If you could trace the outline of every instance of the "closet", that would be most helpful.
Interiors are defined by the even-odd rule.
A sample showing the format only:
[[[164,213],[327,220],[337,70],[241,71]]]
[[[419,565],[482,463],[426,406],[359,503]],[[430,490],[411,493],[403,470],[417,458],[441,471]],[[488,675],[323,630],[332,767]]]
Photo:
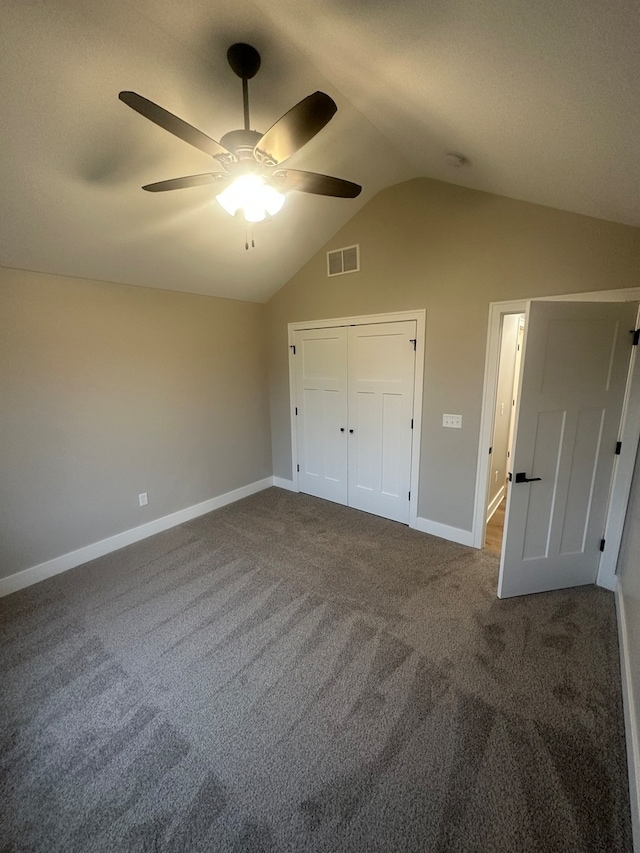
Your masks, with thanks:
[[[297,329],[293,334],[295,381],[295,439],[297,443],[298,485],[300,491],[404,523],[409,522],[415,363],[416,359],[416,320],[406,320],[326,328]]]

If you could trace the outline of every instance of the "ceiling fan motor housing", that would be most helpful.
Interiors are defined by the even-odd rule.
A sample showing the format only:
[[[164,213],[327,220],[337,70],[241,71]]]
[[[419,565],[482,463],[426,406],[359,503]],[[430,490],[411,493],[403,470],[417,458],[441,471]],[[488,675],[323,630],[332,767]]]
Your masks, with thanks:
[[[237,160],[245,160],[250,159],[255,162],[254,153],[254,148],[259,140],[262,138],[262,134],[256,131],[239,129],[228,132],[220,140],[221,145],[234,154]],[[226,162],[224,155],[220,155],[216,158],[221,162]]]

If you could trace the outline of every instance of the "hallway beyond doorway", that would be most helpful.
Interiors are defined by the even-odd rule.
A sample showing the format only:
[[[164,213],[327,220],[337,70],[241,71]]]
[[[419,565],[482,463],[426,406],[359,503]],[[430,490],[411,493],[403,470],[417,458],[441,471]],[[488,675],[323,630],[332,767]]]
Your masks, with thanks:
[[[499,555],[501,553],[506,505],[506,495],[493,514],[486,526],[484,549],[488,551]]]

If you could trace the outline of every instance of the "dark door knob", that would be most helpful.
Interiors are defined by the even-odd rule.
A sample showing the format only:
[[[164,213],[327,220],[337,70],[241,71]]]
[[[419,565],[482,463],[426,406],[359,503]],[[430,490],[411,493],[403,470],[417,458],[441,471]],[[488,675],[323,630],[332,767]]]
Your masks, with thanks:
[[[345,431],[345,428],[340,428],[340,431],[343,432]]]
[[[542,479],[538,477],[534,478],[528,478],[525,472],[519,472],[521,473],[516,473],[515,478],[516,483],[540,481]]]
[[[352,433],[354,432],[354,429],[349,429],[349,432]]]

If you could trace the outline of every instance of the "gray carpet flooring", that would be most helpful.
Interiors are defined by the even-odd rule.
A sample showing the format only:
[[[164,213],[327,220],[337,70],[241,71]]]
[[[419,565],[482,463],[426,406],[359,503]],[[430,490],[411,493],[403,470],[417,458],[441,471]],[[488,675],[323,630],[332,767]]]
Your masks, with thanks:
[[[592,587],[503,601],[495,598],[498,558],[307,496],[271,489],[1,600],[0,852],[224,851],[246,853],[325,851],[531,852],[631,851],[631,834],[613,595]]]

